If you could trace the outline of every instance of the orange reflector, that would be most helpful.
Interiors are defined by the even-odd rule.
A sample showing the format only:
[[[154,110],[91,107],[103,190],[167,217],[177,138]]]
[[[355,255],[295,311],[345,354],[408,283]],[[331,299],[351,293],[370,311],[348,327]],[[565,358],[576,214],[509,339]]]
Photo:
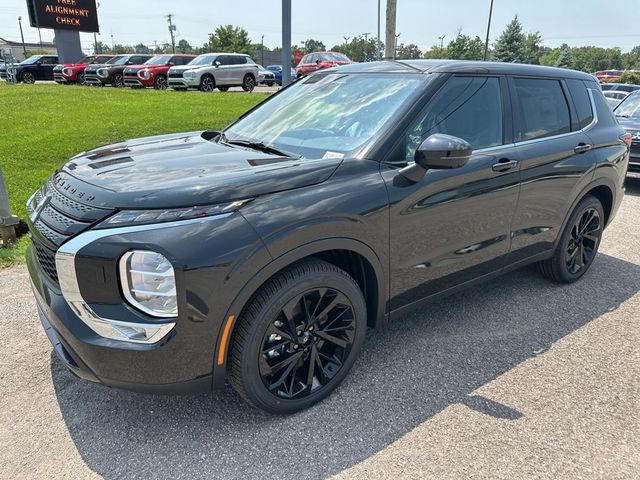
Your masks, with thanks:
[[[222,365],[224,362],[225,355],[228,337],[230,332],[231,326],[234,320],[234,315],[229,315],[225,324],[220,344],[218,353],[217,362],[218,365]]]

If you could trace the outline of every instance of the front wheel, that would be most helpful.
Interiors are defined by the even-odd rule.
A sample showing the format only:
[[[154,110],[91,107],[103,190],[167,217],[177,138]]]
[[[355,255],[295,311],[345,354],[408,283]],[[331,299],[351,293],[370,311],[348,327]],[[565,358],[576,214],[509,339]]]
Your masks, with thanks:
[[[572,283],[582,277],[590,268],[596,256],[603,235],[605,216],[601,202],[595,197],[587,194],[578,204],[569,219],[557,246],[553,257],[537,264],[539,271],[547,278],[558,283]]]
[[[167,79],[168,78],[163,75],[159,75],[155,78],[153,86],[155,90],[166,90],[168,86],[168,82]]]
[[[252,75],[248,74],[245,76],[243,80],[242,89],[246,92],[251,92],[255,89],[256,83],[255,79]]]
[[[116,88],[120,88],[124,87],[124,83],[123,76],[122,74],[117,74],[117,73],[113,75],[112,82],[112,86]]]
[[[229,381],[236,391],[251,404],[270,413],[287,414],[307,408],[329,395],[343,381],[359,354],[366,334],[366,306],[362,292],[352,277],[332,264],[319,260],[308,260],[293,265],[271,279],[257,292],[242,313],[234,330],[229,359]]]
[[[204,75],[201,80],[200,85],[200,91],[208,93],[214,91],[216,87],[214,78],[212,76],[208,75]]]
[[[35,82],[35,76],[32,72],[26,71],[28,72],[24,72],[21,76],[21,81],[26,84],[34,84]]]
[[[78,72],[76,83],[80,85],[84,85],[85,83],[85,76],[84,72],[80,72],[79,74]]]

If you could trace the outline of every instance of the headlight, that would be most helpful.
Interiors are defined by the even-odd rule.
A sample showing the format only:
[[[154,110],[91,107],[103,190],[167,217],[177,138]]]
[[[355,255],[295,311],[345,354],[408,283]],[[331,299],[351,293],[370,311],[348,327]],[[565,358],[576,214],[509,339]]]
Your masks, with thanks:
[[[188,70],[190,71],[186,71],[183,75],[184,78],[189,79],[195,79],[196,77],[196,72],[192,70]]]
[[[73,75],[73,72],[71,68],[63,68],[62,70],[62,74],[65,76],[69,77]]]
[[[151,76],[149,70],[145,69],[138,72],[138,76],[142,79],[144,80],[148,80],[150,77]]]
[[[124,254],[121,258],[119,264],[119,270],[123,293],[127,301],[134,307],[152,316],[159,317],[177,317],[177,301],[174,271],[170,262],[161,254],[156,252],[140,250],[134,250]]]
[[[96,227],[97,229],[118,227],[126,225],[140,225],[167,222],[184,220],[201,218],[233,212],[239,209],[248,203],[252,199],[246,199],[232,202],[227,204],[222,204],[204,207],[195,207],[167,210],[127,210],[119,212],[104,221]]]
[[[109,75],[108,69],[100,69],[97,71],[97,75],[103,78],[107,78]]]

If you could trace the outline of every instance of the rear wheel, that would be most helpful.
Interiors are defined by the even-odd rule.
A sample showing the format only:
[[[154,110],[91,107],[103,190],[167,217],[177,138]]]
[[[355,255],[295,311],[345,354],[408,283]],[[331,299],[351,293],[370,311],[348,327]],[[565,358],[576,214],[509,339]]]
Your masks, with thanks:
[[[256,85],[256,81],[252,74],[246,74],[243,80],[242,89],[246,92],[252,92]]]
[[[124,83],[123,76],[122,74],[117,73],[113,75],[112,82],[112,86],[116,88],[120,88],[124,87]]]
[[[210,75],[205,75],[201,78],[200,85],[200,90],[203,92],[209,93],[214,91],[216,87],[214,78]]]
[[[157,75],[154,81],[154,89],[159,90],[166,90],[168,86],[168,84],[167,77],[163,75]]]
[[[539,271],[547,278],[558,283],[572,283],[582,277],[590,268],[597,254],[604,228],[604,212],[601,202],[591,195],[587,195],[579,203],[571,215],[559,242],[553,257],[537,264]]]
[[[27,71],[21,74],[21,81],[26,84],[34,84],[35,82],[35,75],[31,72]]]
[[[80,72],[77,74],[77,78],[76,83],[81,85],[85,84],[85,76],[84,72]]]
[[[344,271],[329,263],[318,260],[308,260],[291,266],[267,282],[254,296],[238,320],[231,346],[228,377],[232,386],[249,403],[270,413],[286,414],[307,408],[329,395],[343,380],[359,355],[366,333],[366,309],[364,297],[356,282]]]

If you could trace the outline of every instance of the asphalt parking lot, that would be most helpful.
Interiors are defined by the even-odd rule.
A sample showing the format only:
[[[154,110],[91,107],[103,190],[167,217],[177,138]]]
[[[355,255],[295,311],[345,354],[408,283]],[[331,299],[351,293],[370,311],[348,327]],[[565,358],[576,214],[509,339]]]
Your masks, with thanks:
[[[640,181],[628,181],[626,198],[613,225],[607,230],[600,254],[588,276],[572,287],[549,284],[528,268],[435,303],[391,325],[387,331],[370,334],[364,352],[346,381],[329,399],[309,410],[290,417],[266,416],[244,405],[230,389],[215,394],[184,397],[148,396],[109,389],[77,380],[58,363],[39,325],[24,266],[0,271],[0,478],[221,478],[228,479],[361,478],[639,478],[640,469]]]

